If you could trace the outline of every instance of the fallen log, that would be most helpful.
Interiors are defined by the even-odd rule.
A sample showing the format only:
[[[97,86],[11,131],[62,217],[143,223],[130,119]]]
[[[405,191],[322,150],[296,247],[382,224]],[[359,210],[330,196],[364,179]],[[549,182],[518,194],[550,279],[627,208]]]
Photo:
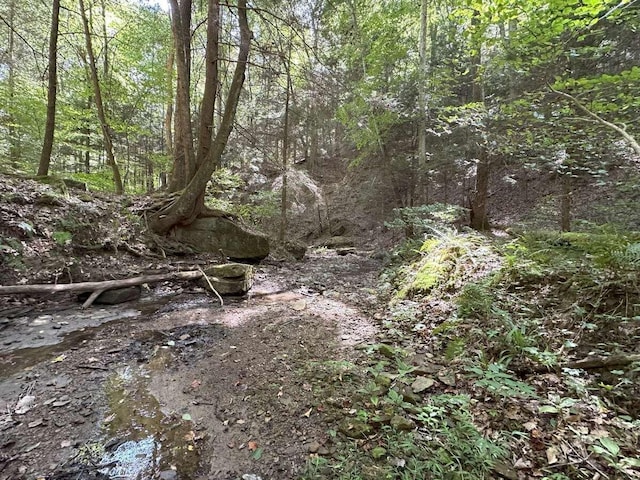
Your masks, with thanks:
[[[145,275],[137,277],[118,280],[114,280],[95,282],[83,282],[67,284],[54,284],[56,285],[45,284],[0,286],[0,295],[23,294],[69,292],[69,291],[82,292],[93,292],[81,307],[88,308],[102,292],[112,289],[170,280],[195,280],[201,278],[204,274],[200,271],[185,271],[183,272],[172,272],[163,274]]]
[[[533,365],[515,366],[511,368],[520,375],[524,375],[544,373],[548,373],[553,371],[560,372],[562,368],[593,370],[605,368],[623,367],[632,363],[640,362],[640,354],[621,353],[613,355],[593,355],[580,359],[561,363],[554,366],[548,366],[537,364]]]
[[[640,362],[640,354],[616,354],[618,355],[600,356],[593,355],[579,360],[568,362],[561,366],[567,368],[583,369],[587,370],[591,369],[595,369],[625,366],[635,362]]]

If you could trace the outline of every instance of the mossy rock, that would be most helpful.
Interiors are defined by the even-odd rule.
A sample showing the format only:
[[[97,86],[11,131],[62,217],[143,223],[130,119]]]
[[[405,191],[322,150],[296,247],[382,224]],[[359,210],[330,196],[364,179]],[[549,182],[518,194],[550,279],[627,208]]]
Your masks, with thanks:
[[[253,280],[253,268],[249,265],[237,263],[226,264],[211,266],[203,270],[207,278],[202,278],[199,283],[206,289],[210,290],[211,286],[221,295],[244,295],[251,289]]]
[[[356,439],[360,439],[365,438],[370,434],[372,430],[371,426],[363,421],[355,419],[346,419],[339,425],[338,430],[346,436],[350,438]]]

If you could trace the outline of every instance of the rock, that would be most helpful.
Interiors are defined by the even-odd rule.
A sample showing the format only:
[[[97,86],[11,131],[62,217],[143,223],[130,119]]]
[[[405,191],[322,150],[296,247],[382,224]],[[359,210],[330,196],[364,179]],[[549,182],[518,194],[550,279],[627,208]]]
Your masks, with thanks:
[[[353,247],[354,243],[353,239],[349,237],[338,236],[334,236],[322,241],[321,245],[328,248],[340,248]]]
[[[456,385],[456,380],[455,373],[447,370],[442,370],[437,374],[438,378],[439,381],[448,386],[453,387]]]
[[[215,253],[222,253],[228,258],[258,261],[264,259],[269,253],[269,242],[267,236],[242,225],[235,221],[221,217],[198,218],[191,225],[175,228],[175,238],[180,241],[193,246],[201,251]]]
[[[306,254],[307,249],[307,245],[299,241],[295,240],[287,240],[284,244],[284,249],[294,257],[297,261],[303,260]]]
[[[400,415],[395,415],[391,420],[390,425],[394,428],[401,431],[412,431],[415,427],[415,423],[410,419],[404,417]]]
[[[395,348],[389,345],[385,344],[380,344],[378,348],[378,352],[384,356],[391,359],[395,358],[396,352]]]
[[[308,451],[311,453],[317,453],[321,446],[321,444],[317,441],[312,441],[308,446]]]
[[[435,384],[435,379],[428,377],[420,376],[411,384],[412,391],[417,394],[422,392],[428,389]]]
[[[72,188],[84,191],[88,191],[87,185],[85,182],[77,181],[78,180],[64,178],[62,181],[68,188]]]
[[[511,480],[518,480],[519,477],[517,473],[514,468],[502,462],[496,462],[493,467],[494,472],[495,472],[502,477]]]
[[[339,425],[338,430],[346,436],[350,438],[357,439],[361,439],[366,437],[371,431],[371,427],[363,421],[352,419],[345,420]]]
[[[404,402],[414,405],[418,404],[422,399],[420,396],[415,393],[408,387],[404,387],[401,392]]]
[[[177,480],[178,478],[177,472],[173,470],[166,470],[159,473],[159,479],[162,480]]]
[[[252,286],[253,278],[253,268],[249,265],[237,263],[227,263],[229,264],[217,265],[206,268],[204,272],[216,291],[221,295],[242,295],[248,292]],[[205,289],[210,290],[209,284],[205,278],[201,278],[199,282]]]
[[[113,305],[139,299],[141,295],[141,286],[131,286],[122,288],[108,290],[99,295],[94,302],[96,304]],[[82,292],[78,297],[78,301],[83,302],[89,298],[91,292]]]

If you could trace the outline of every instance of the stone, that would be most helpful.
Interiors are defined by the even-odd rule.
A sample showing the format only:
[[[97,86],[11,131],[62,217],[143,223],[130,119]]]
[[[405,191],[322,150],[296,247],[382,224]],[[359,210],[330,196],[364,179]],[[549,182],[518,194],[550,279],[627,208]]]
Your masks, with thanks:
[[[306,254],[307,249],[307,245],[299,241],[295,240],[286,240],[284,243],[284,249],[294,257],[297,261],[303,260]]]
[[[240,260],[259,261],[265,258],[270,252],[268,237],[260,232],[250,229],[236,221],[221,217],[198,218],[190,225],[176,228],[174,236],[179,241],[191,245],[200,251],[214,253],[221,253],[228,258]]]
[[[62,181],[66,187],[71,188],[77,189],[82,191],[86,191],[88,190],[87,185],[85,182],[79,181],[73,179],[63,178]]]
[[[353,247],[354,243],[353,238],[349,237],[338,236],[334,236],[322,241],[321,245],[328,248],[340,248]]]
[[[339,425],[338,430],[346,436],[350,438],[356,439],[360,439],[364,438],[371,433],[371,428],[369,425],[362,421],[354,419],[352,420],[346,419]]]
[[[118,304],[139,299],[141,295],[141,286],[130,286],[128,287],[120,288],[108,290],[99,295],[94,302],[95,304],[112,305]],[[78,299],[81,303],[85,301],[90,297],[90,292],[84,292],[78,295]]]
[[[411,386],[413,393],[417,394],[422,392],[428,389],[435,384],[435,379],[428,377],[418,376]]]
[[[397,430],[404,431],[412,431],[415,427],[415,423],[410,419],[404,417],[400,415],[394,415],[390,422],[391,426]]]
[[[241,295],[245,294],[251,289],[253,280],[253,268],[249,265],[237,263],[229,263],[227,264],[217,265],[211,266],[203,270],[215,290],[221,295]],[[201,286],[208,290],[211,290],[206,278],[202,278],[199,282]]]
[[[178,478],[177,472],[174,470],[164,470],[166,471],[161,471],[159,474],[159,479],[162,480],[177,480]]]

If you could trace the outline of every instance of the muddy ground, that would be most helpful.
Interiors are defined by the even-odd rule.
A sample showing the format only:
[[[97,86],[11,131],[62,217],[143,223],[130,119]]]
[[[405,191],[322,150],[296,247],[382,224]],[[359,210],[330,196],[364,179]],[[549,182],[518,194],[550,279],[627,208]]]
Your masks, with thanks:
[[[372,313],[376,306],[374,287],[379,264],[363,252],[341,256],[332,251],[318,251],[299,263],[267,263],[257,267],[253,290],[245,298],[225,298],[224,306],[195,285],[174,283],[152,284],[139,301],[109,307],[95,306],[83,311],[72,297],[61,296],[44,304],[37,301],[0,312],[2,333],[0,359],[0,479],[138,478],[143,479],[298,479],[310,456],[331,454],[330,424],[316,386],[325,380],[322,365],[348,360],[376,331]]]

